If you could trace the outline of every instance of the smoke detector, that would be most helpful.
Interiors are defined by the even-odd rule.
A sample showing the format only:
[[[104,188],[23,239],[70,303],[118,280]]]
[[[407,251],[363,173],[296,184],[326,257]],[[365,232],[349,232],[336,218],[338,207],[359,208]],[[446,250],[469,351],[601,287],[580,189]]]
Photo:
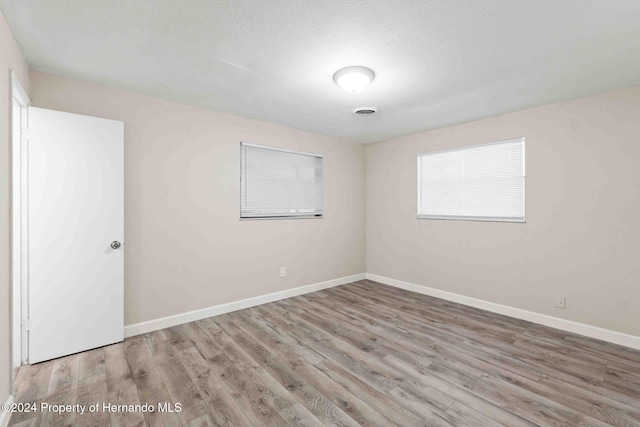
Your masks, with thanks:
[[[373,107],[359,107],[352,110],[355,115],[358,116],[364,116],[368,117],[373,115],[377,112],[377,108]]]

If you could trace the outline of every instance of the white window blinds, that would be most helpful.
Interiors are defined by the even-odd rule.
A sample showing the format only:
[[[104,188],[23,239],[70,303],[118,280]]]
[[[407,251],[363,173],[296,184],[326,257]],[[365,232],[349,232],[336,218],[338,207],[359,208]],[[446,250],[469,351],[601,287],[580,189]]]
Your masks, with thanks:
[[[250,144],[242,142],[241,147],[241,218],[300,217],[319,217],[323,215],[323,159],[321,155],[297,152]]]
[[[524,137],[514,140],[418,155],[418,218],[455,219],[524,222],[525,217],[524,206],[525,184],[525,150]]]

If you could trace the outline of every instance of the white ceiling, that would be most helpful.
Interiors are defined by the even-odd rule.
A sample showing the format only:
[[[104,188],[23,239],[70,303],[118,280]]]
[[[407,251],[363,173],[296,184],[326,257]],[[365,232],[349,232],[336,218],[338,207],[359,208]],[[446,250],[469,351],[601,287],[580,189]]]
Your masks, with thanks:
[[[636,0],[325,0],[317,1],[295,0],[0,0],[0,5],[31,69],[130,90],[153,96],[366,143],[573,98],[640,84],[640,1]],[[363,65],[375,70],[376,78],[368,88],[357,94],[344,93],[331,79],[335,71],[349,65]],[[362,106],[376,106],[380,111],[373,117],[355,117],[350,110]]]

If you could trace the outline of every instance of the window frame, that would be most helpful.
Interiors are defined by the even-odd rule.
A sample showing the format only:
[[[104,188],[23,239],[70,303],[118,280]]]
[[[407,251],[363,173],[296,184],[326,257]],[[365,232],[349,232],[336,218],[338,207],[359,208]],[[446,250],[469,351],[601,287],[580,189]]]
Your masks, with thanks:
[[[417,219],[434,220],[474,221],[487,222],[525,223],[526,223],[526,145],[525,137],[519,137],[510,139],[493,142],[433,151],[417,153],[417,169],[416,173],[417,181],[417,204],[416,209],[417,215]],[[496,217],[445,215],[420,215],[421,191],[421,158],[425,156],[437,154],[464,150],[489,146],[505,144],[515,142],[522,142],[523,153],[522,158],[523,187],[522,192],[522,207],[523,217]]]
[[[280,220],[303,219],[323,219],[325,214],[324,201],[324,155],[320,154],[270,146],[242,141],[240,143],[240,190],[239,195],[240,215],[239,219],[242,221],[265,220]],[[242,196],[243,192],[243,175],[242,171],[243,155],[243,146],[252,147],[274,151],[308,156],[322,159],[322,211],[320,214],[300,213],[279,214],[275,215],[255,216],[243,216]]]

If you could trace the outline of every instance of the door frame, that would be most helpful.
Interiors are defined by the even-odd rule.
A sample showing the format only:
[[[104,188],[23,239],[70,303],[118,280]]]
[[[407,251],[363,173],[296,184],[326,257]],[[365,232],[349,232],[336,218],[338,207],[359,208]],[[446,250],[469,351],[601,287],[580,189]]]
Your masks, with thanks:
[[[27,183],[28,159],[27,155],[28,143],[28,108],[32,103],[14,71],[11,71],[11,118],[10,122],[11,136],[11,264],[11,334],[12,380],[16,369],[20,366],[28,363],[28,225],[27,216],[28,212]]]

